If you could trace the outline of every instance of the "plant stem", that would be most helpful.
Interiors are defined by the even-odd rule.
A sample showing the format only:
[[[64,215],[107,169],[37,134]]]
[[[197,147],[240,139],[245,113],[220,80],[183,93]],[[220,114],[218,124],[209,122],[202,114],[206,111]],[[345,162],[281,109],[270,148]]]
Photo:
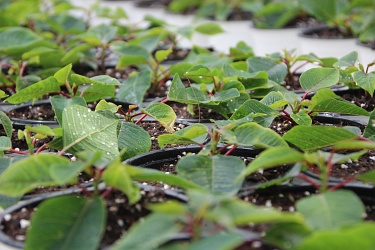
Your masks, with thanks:
[[[329,191],[333,191],[345,185],[350,182],[355,180],[356,179],[353,175],[353,177],[351,177],[345,180],[334,186],[329,189]]]
[[[319,190],[320,189],[319,185],[308,177],[300,173],[300,174],[297,175],[297,177],[298,177],[312,185],[313,187]]]

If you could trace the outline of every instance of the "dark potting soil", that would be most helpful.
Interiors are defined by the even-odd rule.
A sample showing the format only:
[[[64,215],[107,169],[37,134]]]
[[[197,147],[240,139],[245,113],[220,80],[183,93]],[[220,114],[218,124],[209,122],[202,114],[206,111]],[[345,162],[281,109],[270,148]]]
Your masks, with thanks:
[[[56,120],[55,114],[52,108],[51,104],[47,103],[47,104],[36,105],[32,105],[22,108],[12,110],[12,111],[8,112],[8,116],[11,118],[16,118],[28,120],[50,121],[52,121]]]
[[[135,3],[135,4],[137,7],[152,8],[166,8],[170,4],[171,0],[136,0]]]
[[[101,246],[108,246],[112,244],[117,240],[136,222],[141,218],[149,214],[150,212],[145,205],[152,203],[158,203],[168,200],[163,191],[154,190],[156,191],[141,191],[142,197],[138,203],[134,205],[129,205],[127,197],[122,193],[118,191],[114,191],[106,198],[107,214],[107,222],[104,236],[101,242]],[[1,225],[1,228],[5,234],[9,236],[15,240],[23,242],[25,238],[27,227],[34,211],[37,208],[34,206],[28,206],[9,215],[5,215],[5,219]]]
[[[346,91],[342,94],[338,93],[336,93],[344,99],[351,102],[360,107],[370,112],[372,112],[375,108],[375,98],[370,96],[370,95],[363,90],[358,90],[360,89],[356,90],[352,90]]]
[[[223,116],[213,110],[198,106],[199,105],[194,105],[194,114],[189,113],[188,109],[186,104],[179,103],[173,102],[169,102],[168,105],[171,106],[174,111],[179,119],[193,119],[204,120],[208,119],[219,120],[226,119]]]
[[[345,38],[349,38],[353,37],[352,34],[347,34],[343,33],[340,29],[333,27],[325,27],[327,28],[320,29],[316,29],[312,32],[309,34],[313,37],[318,38],[333,38],[338,39]]]

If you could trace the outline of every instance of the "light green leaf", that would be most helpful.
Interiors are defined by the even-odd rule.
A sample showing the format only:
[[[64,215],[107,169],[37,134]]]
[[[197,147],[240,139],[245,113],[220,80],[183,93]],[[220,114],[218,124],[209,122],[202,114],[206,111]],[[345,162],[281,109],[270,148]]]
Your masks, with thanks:
[[[355,66],[355,65],[358,60],[358,52],[354,51],[353,51],[349,53],[340,58],[334,65],[334,66],[339,67],[344,67],[344,68],[348,67]]]
[[[2,126],[7,137],[11,138],[12,137],[12,133],[13,127],[12,123],[8,116],[2,111],[0,111],[0,122]]]
[[[52,129],[51,127],[44,125],[40,126],[36,126],[30,127],[32,126],[27,126],[25,127],[28,131],[33,132],[39,134],[48,136],[61,137],[62,135],[61,129],[59,128]]]
[[[225,31],[221,28],[221,26],[215,23],[211,23],[207,22],[202,24],[201,24],[196,27],[195,26],[195,31],[196,31],[203,34],[208,35],[212,35],[219,34]]]
[[[82,249],[93,250],[97,249],[105,230],[105,225],[106,217],[104,200],[98,197],[86,199],[72,195],[48,199],[40,205],[31,220],[31,227],[28,228],[27,237],[25,244],[25,250],[38,249],[42,250],[53,249]]]
[[[215,156],[193,155],[189,155],[180,159],[176,167],[178,175],[192,181],[210,191],[221,193],[229,193],[234,194],[240,189],[243,180],[234,180],[245,168],[245,164],[240,158],[233,156],[213,155]]]
[[[55,78],[56,77],[51,76],[44,80],[40,81],[25,88],[21,90],[15,94],[7,98],[5,101],[14,104],[19,104],[28,101],[40,99],[45,95],[52,93],[60,92],[60,85]]]
[[[166,50],[157,50],[155,54],[155,58],[157,62],[161,62],[165,60],[166,60],[166,59],[172,52],[172,48],[170,48]]]
[[[154,118],[163,126],[170,132],[174,131],[173,127],[176,119],[177,117],[175,113],[172,108],[168,105],[163,103],[153,103],[143,110],[142,108],[142,112]]]
[[[140,192],[139,187],[134,184],[127,170],[127,166],[121,163],[119,159],[117,159],[109,165],[106,169],[103,174],[103,181],[109,186],[113,187],[122,191],[128,198],[130,204],[134,204],[140,200],[141,196]]]
[[[10,138],[5,136],[0,136],[0,151],[4,151],[9,150],[12,146],[12,144]]]
[[[241,125],[237,127],[234,131],[234,133],[237,139],[238,145],[245,146],[251,146],[266,147],[264,148],[271,147],[278,147],[283,146],[287,147],[288,145],[282,138],[282,137],[272,130],[268,128],[263,127],[254,122],[250,122]]]
[[[85,150],[92,151],[99,151],[103,153],[103,157],[107,159],[113,159],[119,154],[118,149],[117,126],[119,121],[116,119],[111,119],[90,110],[90,109],[74,104],[65,108],[62,115],[62,122],[64,148],[74,153]]]
[[[58,84],[64,84],[68,82],[69,75],[71,74],[72,66],[72,64],[69,64],[67,65],[61,69],[57,71],[54,75],[55,79],[60,83]]]
[[[308,70],[301,74],[300,79],[300,83],[302,88],[307,92],[311,92],[316,91],[320,89],[329,87],[334,85],[338,83],[339,79],[339,70],[334,68],[313,68]]]
[[[373,142],[375,139],[375,111],[372,111],[370,115],[370,117],[364,131],[363,136],[367,138],[372,138]]]
[[[358,136],[345,129],[340,127],[314,126],[308,126],[300,125],[292,128],[291,130],[284,134],[283,139],[289,143],[299,148],[304,151],[308,151],[326,147],[331,146],[338,143],[351,140],[356,138]]]
[[[247,60],[249,64],[249,71],[251,72],[266,71],[268,74],[268,79],[269,79],[278,83],[281,83],[285,78],[287,74],[287,66],[283,63],[278,62],[278,61],[263,57],[252,57]]]
[[[305,112],[303,111],[301,111],[295,114],[291,114],[290,117],[299,125],[303,125],[310,126],[312,124],[312,120],[310,116]]]
[[[299,200],[296,204],[297,211],[299,211],[304,217],[306,221],[313,230],[324,230],[335,229],[361,222],[365,213],[365,208],[359,197],[352,192],[347,190],[339,190],[316,195]]]
[[[163,134],[158,137],[158,143],[161,148],[164,148],[166,145],[171,144],[175,144],[179,145],[184,144],[201,144],[207,139],[208,133],[208,129],[205,125],[201,124],[193,124],[175,132],[172,134]]]
[[[86,88],[81,96],[84,98],[87,103],[96,101],[101,99],[110,98],[114,98],[115,94],[115,85],[98,84],[94,84]]]
[[[4,171],[0,176],[0,193],[14,197],[21,196],[39,186],[47,186],[58,185],[51,176],[50,173],[50,166],[53,164],[69,164],[69,160],[64,157],[52,154],[35,154],[24,159],[16,162]]]
[[[375,88],[375,73],[373,72],[371,72],[367,74],[366,73],[361,71],[357,71],[357,72],[352,73],[353,78],[357,85],[362,88],[364,89],[373,97],[374,92]]]
[[[243,176],[249,175],[261,169],[265,169],[280,166],[287,164],[293,164],[298,162],[304,160],[304,155],[300,152],[288,147],[273,147],[275,148],[270,148],[264,151],[248,165],[245,171],[240,175]]]
[[[314,112],[330,112],[342,114],[359,115],[365,116],[369,116],[368,112],[362,108],[350,102],[343,100],[332,98],[324,100],[323,100],[319,102],[311,108]]]

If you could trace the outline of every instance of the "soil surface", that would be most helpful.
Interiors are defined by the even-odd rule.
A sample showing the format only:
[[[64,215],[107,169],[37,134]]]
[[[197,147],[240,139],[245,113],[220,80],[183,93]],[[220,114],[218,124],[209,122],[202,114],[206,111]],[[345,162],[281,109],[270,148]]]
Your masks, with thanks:
[[[370,95],[363,90],[361,89],[358,89],[354,90],[349,90],[341,92],[340,91],[336,93],[336,94],[340,96],[344,99],[351,102],[360,107],[370,112],[372,112],[375,108],[375,98],[370,96]]]

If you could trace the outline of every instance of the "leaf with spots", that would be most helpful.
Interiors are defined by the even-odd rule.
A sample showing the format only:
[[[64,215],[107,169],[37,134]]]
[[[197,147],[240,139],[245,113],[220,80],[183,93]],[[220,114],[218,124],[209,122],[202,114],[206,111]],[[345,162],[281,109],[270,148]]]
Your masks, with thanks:
[[[62,115],[63,125],[62,123],[64,149],[70,152],[74,153],[86,150],[94,152],[98,151],[103,153],[103,157],[110,160],[114,158],[119,154],[117,132],[118,119],[114,119],[108,118],[85,107],[73,104],[65,108]]]

